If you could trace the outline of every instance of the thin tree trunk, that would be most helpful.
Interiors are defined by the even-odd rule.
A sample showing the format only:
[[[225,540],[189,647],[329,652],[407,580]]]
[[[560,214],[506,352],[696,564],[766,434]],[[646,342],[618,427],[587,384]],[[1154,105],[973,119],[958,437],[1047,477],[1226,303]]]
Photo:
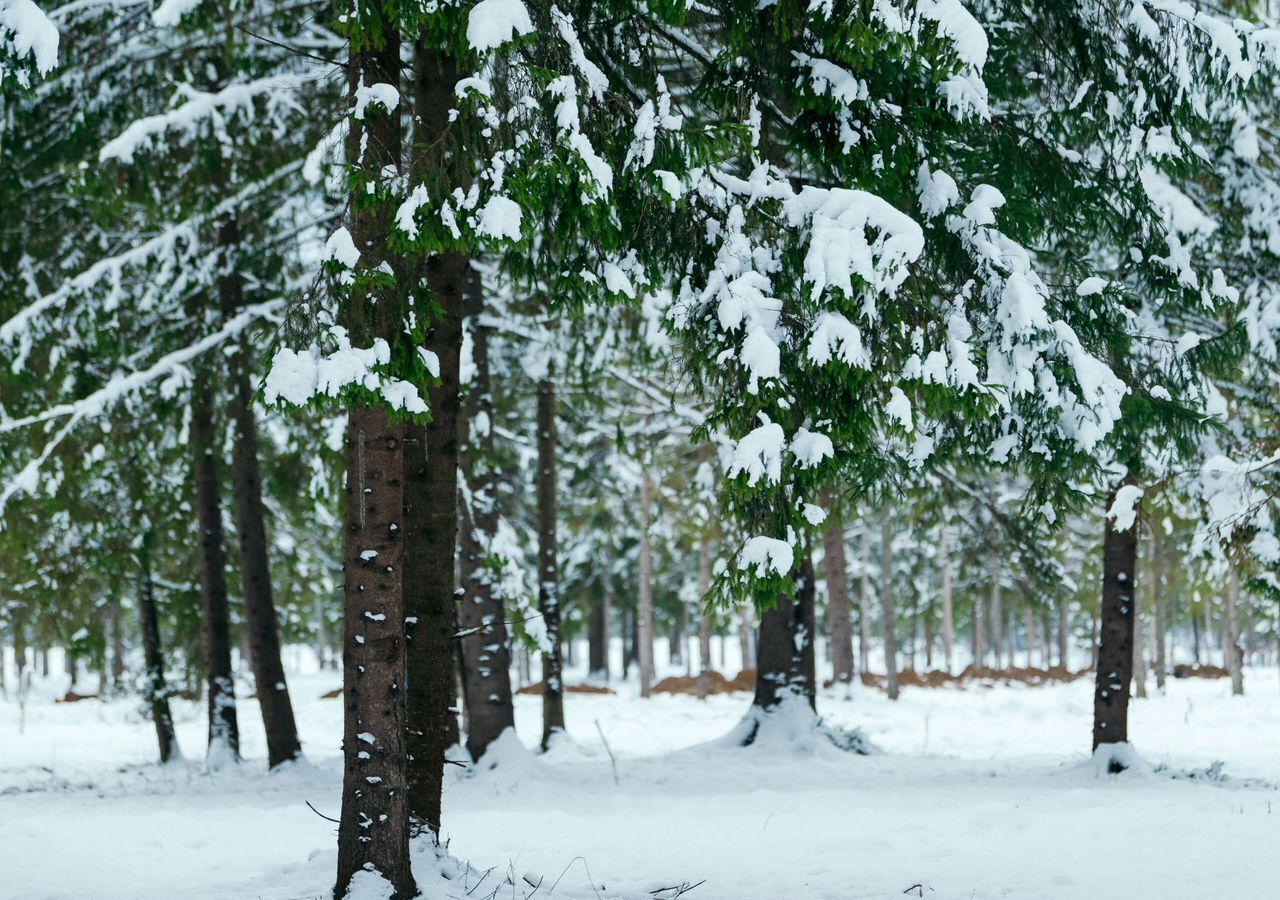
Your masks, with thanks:
[[[650,697],[654,674],[654,623],[652,569],[652,555],[650,533],[650,522],[652,501],[652,483],[647,463],[642,463],[642,473],[639,503],[639,565],[638,618],[639,692],[642,698]]]
[[[895,631],[896,621],[893,549],[892,544],[893,538],[892,521],[887,512],[881,519],[881,553],[880,584],[884,649],[886,672],[886,688],[889,699],[896,700],[899,694],[898,687],[897,654]]]
[[[1167,652],[1167,614],[1168,598],[1165,594],[1164,583],[1167,544],[1158,526],[1152,525],[1152,538],[1154,546],[1153,559],[1154,565],[1150,575],[1154,594],[1154,621],[1155,673],[1157,689],[1165,692],[1168,665]]]
[[[1066,600],[1058,605],[1058,631],[1057,635],[1058,653],[1058,664],[1066,670],[1069,666],[1069,641],[1068,610]]]
[[[280,641],[273,597],[259,462],[257,452],[257,423],[253,407],[252,352],[246,338],[233,341],[227,360],[231,394],[228,410],[234,433],[232,456],[232,489],[240,551],[245,623],[248,632],[252,664],[267,743],[269,767],[274,767],[299,757],[301,748],[281,657]],[[241,242],[237,218],[232,213],[224,216],[219,229],[220,252],[224,270],[217,281],[223,318],[233,317],[243,304],[243,280],[233,257]]]
[[[974,604],[972,639],[973,666],[975,670],[980,670],[986,667],[987,636],[986,627],[986,609],[984,597],[980,591],[975,593]]]
[[[918,640],[920,600],[919,593],[908,578],[908,583],[912,589],[911,593],[912,599],[909,614],[909,621],[910,625],[907,650],[907,669],[916,672],[916,651]]]
[[[1153,545],[1148,541],[1145,569],[1142,573],[1146,582],[1141,591],[1135,589],[1133,602],[1134,636],[1133,664],[1134,668],[1134,694],[1139,699],[1147,699],[1147,672],[1145,646],[1145,631],[1142,620],[1148,604],[1142,597],[1145,593],[1148,599],[1153,598],[1154,593],[1150,576]]]
[[[711,545],[710,536],[704,532],[699,545],[698,578],[699,639],[699,673],[697,681],[697,696],[704,700],[709,694],[710,673],[712,668],[711,653],[711,621],[708,606],[708,594],[710,589],[711,571]]]
[[[793,575],[795,583],[795,597],[779,595],[775,606],[761,613],[756,653],[758,672],[753,705],[760,710],[769,710],[792,697],[803,698],[811,709],[816,709],[816,689],[814,643],[815,621],[815,597],[814,574],[811,556],[806,551]],[[747,744],[755,737],[753,733],[746,739]]]
[[[543,732],[541,745],[544,750],[548,748],[554,734],[565,729],[560,628],[561,614],[558,578],[557,533],[557,487],[556,454],[557,446],[556,393],[551,373],[539,383],[537,417],[539,556],[539,607],[542,613],[549,651],[543,653]]]
[[[1239,639],[1238,608],[1239,604],[1240,582],[1238,569],[1233,561],[1229,561],[1222,622],[1225,666],[1229,672],[1232,695],[1238,696],[1243,694],[1243,678],[1242,655]]]
[[[386,409],[354,403],[349,410],[346,443],[346,498],[343,557],[345,575],[343,632],[344,762],[335,898],[345,898],[356,874],[373,868],[390,884],[396,900],[407,900],[417,894],[409,856],[410,812],[408,786],[405,603],[405,424],[391,418]],[[359,87],[377,83],[400,84],[400,44],[387,7],[370,5],[364,27],[382,35],[381,45],[352,50],[348,68],[348,95],[353,97]],[[394,287],[376,284],[358,287],[348,302],[348,326],[356,346],[370,346],[376,337],[394,341],[405,325]],[[380,172],[386,167],[398,169],[401,134],[398,115],[372,112],[363,120],[350,119],[346,145],[347,163]],[[389,258],[390,210],[383,204],[356,205],[355,187],[349,201],[352,240],[360,252],[360,268],[378,267]]]
[[[943,642],[945,671],[949,673],[953,671],[954,653],[954,618],[952,577],[950,551],[950,529],[945,523],[941,529],[940,544],[940,557],[943,629]]]
[[[216,452],[216,433],[213,416],[213,387],[208,369],[198,365],[191,390],[189,435],[192,454],[199,535],[199,562],[203,615],[203,632],[207,671],[208,761],[210,766],[239,759],[239,740],[231,649],[230,622],[226,580],[220,489]]]
[[[685,630],[687,626],[687,611],[684,604],[680,602],[675,613],[668,638],[668,655],[669,663],[674,666],[683,665],[685,661]]]
[[[1137,552],[1137,524],[1124,531],[1115,530],[1113,519],[1105,518],[1100,632],[1097,650],[1093,736],[1093,750],[1104,744],[1118,744],[1127,742],[1128,709],[1133,671],[1134,605]],[[1112,490],[1107,501],[1107,511],[1113,506],[1116,491]],[[1120,763],[1113,759],[1111,767],[1118,770]]]
[[[854,673],[851,610],[845,549],[843,521],[835,502],[829,502],[828,526],[823,538],[825,571],[828,594],[827,621],[831,647],[831,659],[834,684],[844,686],[844,692],[848,696]]]
[[[600,592],[598,597],[593,598],[588,620],[588,665],[589,677],[593,680],[607,683],[609,678],[608,649],[608,636],[609,578],[607,572],[602,572],[600,578]]]
[[[872,639],[871,544],[869,527],[864,527],[860,540],[860,566],[859,617],[859,657],[860,673],[866,673],[870,671],[869,663]]]
[[[623,606],[619,613],[619,632],[622,654],[622,670],[621,677],[625,681],[628,676],[632,661],[632,648],[633,638],[631,628],[631,615],[629,610]]]
[[[149,531],[143,535],[137,552],[138,574],[138,609],[147,677],[146,686],[146,698],[157,736],[160,761],[164,763],[181,758],[178,746],[169,703],[164,661],[154,590],[151,562],[151,552],[155,536]]]
[[[14,652],[17,681],[17,690],[20,696],[25,689],[24,676],[27,665],[26,655],[27,649],[27,644],[25,632],[25,616],[17,612],[12,619],[13,635],[12,639]],[[113,630],[113,642],[119,633],[119,605],[118,600],[113,600],[112,608]]]
[[[923,646],[925,657],[925,670],[931,670],[934,664],[933,659],[934,636],[932,597],[925,607],[923,617]]]
[[[1033,655],[1035,650],[1035,635],[1034,612],[1031,606],[1028,602],[1024,610],[1024,621],[1023,625],[1026,662],[1026,668],[1030,670],[1035,668]]]
[[[994,668],[1000,671],[1004,666],[1005,662],[1002,658],[1004,639],[1002,600],[1000,577],[1001,573],[998,559],[993,553],[990,560],[991,588],[991,598],[988,611],[991,625],[990,634]]]
[[[110,662],[111,682],[113,690],[119,689],[122,685],[126,671],[124,627],[121,602],[113,589],[111,604],[111,658]]]

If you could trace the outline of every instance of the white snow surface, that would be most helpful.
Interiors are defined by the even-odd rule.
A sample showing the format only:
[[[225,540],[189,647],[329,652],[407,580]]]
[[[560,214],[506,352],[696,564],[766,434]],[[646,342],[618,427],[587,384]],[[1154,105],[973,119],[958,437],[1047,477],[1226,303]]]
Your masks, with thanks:
[[[47,74],[57,65],[58,51],[60,39],[58,30],[42,9],[30,0],[0,0],[0,49],[10,48],[19,59],[30,56],[40,74]],[[5,73],[4,67],[0,64],[0,81]]]
[[[521,0],[482,0],[472,8],[468,16],[467,39],[471,47],[478,52],[483,53],[497,48],[519,36],[526,35],[533,31],[533,25],[527,9]]]
[[[534,754],[541,727],[538,696],[516,698],[517,737],[503,739],[491,762],[473,773],[447,769],[444,820],[450,855],[472,871],[461,880],[421,846],[415,852],[415,872],[425,897],[464,898],[485,870],[495,867],[477,897],[514,872],[519,899],[533,890],[520,878],[545,879],[537,898],[649,900],[659,887],[704,881],[686,900],[893,900],[915,885],[934,900],[1198,900],[1269,896],[1280,826],[1274,782],[1280,781],[1280,691],[1274,669],[1249,668],[1244,698],[1232,698],[1226,680],[1170,680],[1167,695],[1134,702],[1130,729],[1140,765],[1119,777],[1098,770],[1089,751],[1092,680],[1045,687],[1005,686],[904,690],[898,703],[859,685],[850,700],[824,690],[818,708],[831,724],[860,728],[881,752],[871,756],[845,755],[810,733],[771,732],[770,739],[744,751],[723,739],[742,721],[748,695],[638,697],[634,683],[615,685],[618,695],[567,695],[568,737],[543,756]],[[156,766],[154,733],[133,699],[54,704],[68,684],[65,675],[36,680],[20,732],[11,659],[8,696],[0,700],[0,856],[5,900],[186,900],[328,898],[335,865],[335,827],[307,808],[338,814],[342,701],[319,696],[341,684],[339,672],[316,673],[308,651],[288,647],[289,682],[308,761],[268,776],[258,709],[244,680],[237,687],[246,762],[207,774],[199,762],[205,735],[202,702],[176,701],[175,716],[186,763]],[[712,641],[716,667],[736,671],[736,640],[726,644]],[[665,640],[657,650],[660,674],[684,673],[667,663]],[[617,760],[617,785],[601,733]]]

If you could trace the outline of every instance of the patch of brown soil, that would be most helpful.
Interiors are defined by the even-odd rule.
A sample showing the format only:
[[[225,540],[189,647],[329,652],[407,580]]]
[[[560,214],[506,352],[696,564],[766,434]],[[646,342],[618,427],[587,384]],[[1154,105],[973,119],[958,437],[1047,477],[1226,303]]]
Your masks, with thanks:
[[[321,695],[320,699],[334,699],[342,696],[343,692],[343,688],[336,688]]]
[[[55,699],[55,703],[73,703],[88,700],[93,700],[100,699],[98,694],[81,695],[69,690],[62,698]]]
[[[732,679],[728,679],[722,674],[713,670],[706,672],[708,694],[717,694],[755,691],[756,671],[747,669],[740,672]],[[672,676],[659,681],[652,689],[652,693],[676,694],[697,696],[699,676]]]
[[[583,685],[566,685],[564,689],[565,693],[590,694],[602,694],[611,695],[615,693],[612,689],[602,686],[581,684]],[[519,695],[542,695],[545,691],[542,681],[519,689],[515,693]]]
[[[1189,678],[1205,678],[1212,679],[1229,677],[1230,673],[1226,668],[1212,665],[1196,665],[1178,664],[1173,667],[1172,672],[1174,678],[1182,679]]]

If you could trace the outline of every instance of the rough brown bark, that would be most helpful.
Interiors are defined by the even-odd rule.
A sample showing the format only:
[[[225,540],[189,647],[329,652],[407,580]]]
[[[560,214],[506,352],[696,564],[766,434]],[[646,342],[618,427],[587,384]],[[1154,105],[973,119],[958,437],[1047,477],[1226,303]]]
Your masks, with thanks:
[[[392,420],[384,408],[355,403],[349,410],[346,443],[346,507],[344,521],[344,615],[343,622],[344,770],[334,897],[344,899],[354,876],[367,868],[375,869],[392,887],[396,900],[405,900],[418,894],[410,865],[406,682],[404,531],[405,425]],[[368,347],[374,338],[394,339],[403,327],[403,310],[395,291],[379,285],[372,297],[369,288],[360,285],[348,301],[347,322],[354,344]],[[364,122],[351,120],[345,152],[349,163],[379,172],[385,167],[399,168],[400,118],[371,111]],[[401,46],[389,15],[379,6],[372,6],[368,15],[381,17],[382,45],[351,52],[348,68],[348,94],[353,97],[358,86],[376,83],[399,84]],[[382,204],[356,206],[354,196],[350,201],[351,234],[363,267],[377,266],[389,258],[390,211]]]
[[[208,759],[214,764],[227,757],[234,761],[239,755],[238,721],[235,701],[220,489],[216,450],[217,441],[213,413],[213,386],[208,368],[199,366],[192,384],[189,433],[196,500],[204,644],[207,672]]]
[[[397,898],[415,896],[408,855],[409,811],[407,784],[403,542],[400,523],[403,515],[403,424],[392,422],[382,408],[356,407],[349,411],[347,437],[347,477],[344,555],[345,581],[343,684],[345,708],[343,741],[345,764],[339,838],[337,897],[343,897],[352,876],[367,865],[373,866],[395,887]]]
[[[790,697],[803,697],[811,709],[816,709],[816,688],[814,643],[815,623],[815,580],[811,556],[806,552],[793,574],[796,596],[779,595],[775,605],[761,614],[756,645],[757,678],[753,706],[768,711]]]
[[[1127,743],[1128,709],[1133,671],[1134,599],[1137,556],[1137,524],[1124,531],[1116,531],[1113,519],[1105,518],[1103,553],[1103,577],[1094,706],[1093,750],[1104,744]],[[1105,509],[1111,509],[1115,498],[1115,490],[1111,490]],[[1120,763],[1113,760],[1112,767],[1118,769]]]
[[[462,430],[469,503],[464,509],[461,570],[463,594],[459,606],[460,650],[464,675],[463,685],[467,722],[467,748],[473,760],[479,760],[492,742],[506,729],[514,727],[513,699],[510,678],[510,652],[503,600],[494,591],[482,561],[497,526],[495,503],[497,486],[492,465],[493,441],[492,435],[493,403],[489,363],[489,329],[479,323],[479,285],[472,293],[474,312],[471,319],[473,374],[468,397],[467,411]]]
[[[854,672],[852,625],[843,519],[835,502],[828,502],[828,526],[823,537],[825,575],[828,592],[827,623],[831,647],[831,658],[834,684],[844,685],[846,694],[852,683]]]
[[[428,329],[423,347],[438,358],[439,378],[426,392],[431,419],[424,425],[409,425],[406,448],[404,539],[407,630],[407,711],[409,726],[409,784],[412,831],[439,830],[445,751],[457,724],[449,711],[455,698],[454,639],[456,612],[455,555],[457,546],[460,376],[459,362],[462,342],[463,295],[469,280],[469,259],[461,253],[440,253],[426,258],[424,275],[434,310],[418,309],[417,320]],[[436,52],[424,37],[415,45],[413,146],[410,167],[414,182],[423,183],[440,163],[438,147],[446,130],[458,77],[454,58]]]
[[[252,407],[254,391],[250,345],[243,338],[233,341],[227,360],[231,394],[227,410],[233,427],[232,470],[232,490],[240,553],[245,624],[250,646],[250,654],[267,743],[270,768],[299,757],[301,748],[281,657],[279,633],[272,591],[268,543],[257,446],[258,439],[256,416]],[[234,316],[243,304],[243,278],[235,266],[234,251],[241,241],[235,215],[228,214],[221,222],[219,237],[222,271],[217,282],[223,318]]]
[[[163,652],[154,593],[154,586],[151,563],[151,553],[154,536],[148,531],[142,538],[137,553],[138,577],[138,598],[137,602],[146,670],[146,698],[157,736],[160,760],[163,764],[180,757],[168,696]]]
[[[649,698],[654,678],[654,623],[652,569],[652,553],[649,530],[652,504],[652,482],[646,464],[643,469],[640,488],[639,505],[639,577],[637,617],[639,678],[639,691],[642,698]]]
[[[554,734],[565,729],[562,671],[563,667],[560,628],[561,615],[558,577],[556,452],[557,446],[556,398],[552,372],[538,384],[537,441],[538,469],[537,482],[539,537],[539,608],[542,614],[549,650],[542,655],[543,681],[543,734],[541,744],[544,750],[548,747]]]
[[[880,584],[884,648],[886,672],[886,689],[889,699],[896,700],[899,694],[898,686],[897,653],[895,630],[896,624],[892,518],[886,513],[881,521],[881,553]]]

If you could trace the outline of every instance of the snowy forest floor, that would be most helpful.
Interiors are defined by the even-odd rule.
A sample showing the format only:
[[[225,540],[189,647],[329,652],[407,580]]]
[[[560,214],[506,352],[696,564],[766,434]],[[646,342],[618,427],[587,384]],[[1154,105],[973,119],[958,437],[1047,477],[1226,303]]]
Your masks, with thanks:
[[[1198,900],[1274,896],[1274,866],[1280,828],[1280,685],[1273,670],[1249,670],[1245,698],[1231,698],[1226,680],[1170,680],[1167,695],[1135,702],[1130,732],[1147,770],[1099,776],[1088,758],[1092,681],[1042,687],[1006,686],[906,690],[896,704],[876,690],[858,687],[849,701],[825,691],[818,704],[828,722],[861,729],[881,752],[859,757],[804,738],[740,750],[717,742],[739,721],[750,700],[746,694],[638,699],[631,684],[614,696],[572,694],[567,698],[568,739],[542,757],[507,746],[493,770],[471,773],[448,768],[444,818],[449,853],[476,871],[459,874],[423,855],[417,879],[429,898],[672,898],[688,884],[687,900],[778,900],[785,897],[878,900],[916,895],[943,900]],[[202,772],[203,710],[199,703],[177,700],[180,742],[190,762],[156,766],[154,733],[133,700],[55,704],[66,677],[38,681],[26,705],[23,734],[13,694],[0,703],[0,898],[169,900],[327,898],[335,861],[334,825],[307,808],[337,816],[340,779],[341,701],[320,697],[341,682],[337,672],[292,675],[291,688],[308,762],[268,776],[257,706],[242,698],[239,712],[247,761],[232,771]],[[539,697],[520,696],[516,709],[520,742],[535,747],[540,731]],[[601,732],[616,758],[617,784]]]

